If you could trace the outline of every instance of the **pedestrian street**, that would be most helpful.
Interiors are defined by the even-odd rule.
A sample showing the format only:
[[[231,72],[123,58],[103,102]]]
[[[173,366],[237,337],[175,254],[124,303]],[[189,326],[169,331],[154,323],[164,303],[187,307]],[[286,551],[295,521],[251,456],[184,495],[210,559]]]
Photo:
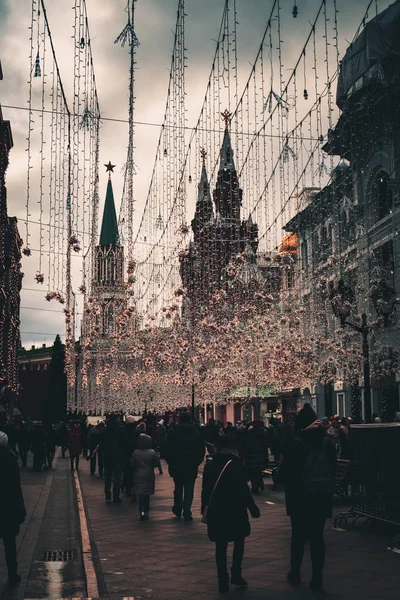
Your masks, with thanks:
[[[327,522],[326,531],[327,559],[324,577],[326,593],[315,595],[308,589],[310,561],[307,549],[303,571],[304,586],[292,589],[286,581],[289,557],[290,521],[285,512],[283,490],[271,492],[271,479],[265,478],[265,491],[254,497],[261,512],[261,519],[251,521],[252,533],[246,540],[243,573],[249,583],[248,589],[233,590],[227,595],[219,595],[214,560],[214,545],[208,541],[205,525],[200,522],[200,501],[201,473],[196,483],[193,511],[194,521],[188,524],[171,513],[173,484],[165,467],[163,475],[156,475],[156,493],[152,500],[149,521],[140,523],[138,507],[127,498],[121,505],[106,504],[104,500],[103,481],[89,475],[89,464],[82,460],[79,477],[83,495],[99,599],[120,600],[124,598],[163,600],[212,600],[226,597],[250,600],[299,600],[315,598],[342,600],[353,598],[394,600],[398,598],[398,576],[399,554],[387,550],[387,538],[359,525],[352,531],[332,531],[332,521]],[[75,502],[68,533],[60,518],[67,509],[65,500],[69,494],[75,494],[73,476],[69,469],[69,461],[58,458],[55,470],[37,473],[22,469],[21,476],[28,515],[19,537],[19,558],[23,580],[20,586],[11,590],[5,586],[6,574],[2,545],[0,547],[0,598],[8,600],[24,600],[36,598],[90,598],[85,582]],[[42,558],[48,542],[58,549],[76,549],[73,564],[65,562],[56,570],[46,569]],[[344,506],[336,506],[335,511],[341,510]]]

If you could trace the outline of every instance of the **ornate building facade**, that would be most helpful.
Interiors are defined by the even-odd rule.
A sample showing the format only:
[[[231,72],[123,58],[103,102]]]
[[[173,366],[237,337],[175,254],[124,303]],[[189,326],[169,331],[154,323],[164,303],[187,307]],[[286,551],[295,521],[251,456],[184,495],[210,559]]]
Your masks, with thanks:
[[[7,169],[9,162],[9,153],[13,145],[13,141],[10,122],[3,119],[0,105],[0,376],[7,379],[10,387],[15,393],[18,389],[18,349],[20,341],[20,292],[22,284],[21,260],[21,249],[22,241],[18,232],[17,221],[16,217],[9,217],[7,213],[7,191],[5,183]],[[0,63],[0,80],[2,80],[2,72]]]
[[[400,21],[400,2],[396,2],[369,22],[347,51],[340,68],[336,101],[342,113],[334,129],[330,130],[323,151],[341,158],[341,162],[332,174],[330,183],[321,190],[313,190],[297,215],[287,224],[286,229],[297,234],[299,258],[297,265],[296,285],[300,291],[305,315],[320,315],[319,331],[321,335],[328,335],[339,324],[332,312],[325,287],[341,279],[351,292],[352,318],[363,313],[367,313],[369,323],[375,324],[369,338],[371,359],[385,367],[381,373],[372,378],[372,402],[371,411],[390,416],[399,408],[400,371],[395,366],[400,350],[398,330],[399,324],[398,296],[400,289],[400,111],[398,100],[400,89],[400,61],[399,57]],[[319,415],[336,413],[350,415],[355,394],[348,381],[343,380],[327,386],[311,385],[303,399],[310,401],[310,395]],[[360,377],[362,408],[364,413],[363,381]]]
[[[243,194],[237,175],[229,130],[229,112],[222,115],[225,120],[224,136],[220,152],[219,167],[215,189],[211,192],[205,165],[206,152],[202,150],[203,165],[199,184],[195,214],[191,224],[193,238],[187,250],[180,254],[180,269],[182,282],[186,292],[183,307],[183,317],[190,315],[195,319],[202,317],[215,293],[223,289],[232,301],[242,301],[249,297],[253,300],[257,290],[273,293],[281,289],[283,272],[275,255],[258,255],[258,226],[249,214],[247,221],[242,219],[241,212]]]

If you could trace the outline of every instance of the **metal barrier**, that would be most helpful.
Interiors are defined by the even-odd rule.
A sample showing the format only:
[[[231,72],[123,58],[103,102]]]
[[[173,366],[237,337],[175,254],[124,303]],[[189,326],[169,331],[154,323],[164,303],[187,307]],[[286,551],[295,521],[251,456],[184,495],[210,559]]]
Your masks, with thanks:
[[[352,436],[352,447],[353,459],[351,463],[351,496],[352,508],[347,512],[338,514],[335,519],[335,528],[348,519],[352,519],[354,524],[359,518],[364,517],[400,526],[400,423],[389,423],[387,424],[375,424],[355,425],[351,428]]]

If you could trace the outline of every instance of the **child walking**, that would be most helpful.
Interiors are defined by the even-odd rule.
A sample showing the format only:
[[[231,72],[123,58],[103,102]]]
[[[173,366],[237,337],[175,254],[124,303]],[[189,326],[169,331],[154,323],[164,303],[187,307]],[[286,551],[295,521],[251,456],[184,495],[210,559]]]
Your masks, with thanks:
[[[220,592],[229,592],[229,578],[227,566],[227,550],[229,541],[234,543],[233,556],[233,562],[231,572],[231,584],[241,587],[247,587],[247,582],[242,576],[242,561],[244,553],[245,537],[250,536],[250,525],[248,515],[248,510],[253,518],[259,518],[260,512],[254,501],[247,483],[247,472],[245,466],[241,463],[237,446],[237,439],[231,435],[222,435],[217,442],[217,453],[210,462],[205,465],[203,476],[202,501],[203,522],[207,521],[208,535],[209,539],[216,543],[216,560],[219,588]]]
[[[132,453],[131,462],[133,469],[133,491],[138,497],[139,503],[140,521],[147,521],[150,505],[150,495],[154,495],[155,491],[155,479],[154,468],[161,470],[160,460],[152,446],[152,438],[145,434],[140,434],[138,440],[138,448]]]

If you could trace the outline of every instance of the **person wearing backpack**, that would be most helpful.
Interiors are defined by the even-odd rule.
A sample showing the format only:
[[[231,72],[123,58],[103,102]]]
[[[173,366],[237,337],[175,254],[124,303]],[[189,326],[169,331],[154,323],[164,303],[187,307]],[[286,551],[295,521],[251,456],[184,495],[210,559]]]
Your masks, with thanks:
[[[285,449],[283,462],[281,468],[281,474],[285,487],[287,515],[291,518],[292,533],[291,544],[291,568],[288,574],[288,581],[293,585],[302,585],[300,570],[302,563],[306,541],[309,540],[310,544],[312,567],[312,578],[310,582],[310,588],[314,591],[321,591],[323,587],[322,577],[325,559],[325,544],[323,535],[326,519],[332,517],[333,497],[335,486],[336,454],[333,445],[326,440],[323,427],[309,404],[302,409],[296,419],[293,437]]]

